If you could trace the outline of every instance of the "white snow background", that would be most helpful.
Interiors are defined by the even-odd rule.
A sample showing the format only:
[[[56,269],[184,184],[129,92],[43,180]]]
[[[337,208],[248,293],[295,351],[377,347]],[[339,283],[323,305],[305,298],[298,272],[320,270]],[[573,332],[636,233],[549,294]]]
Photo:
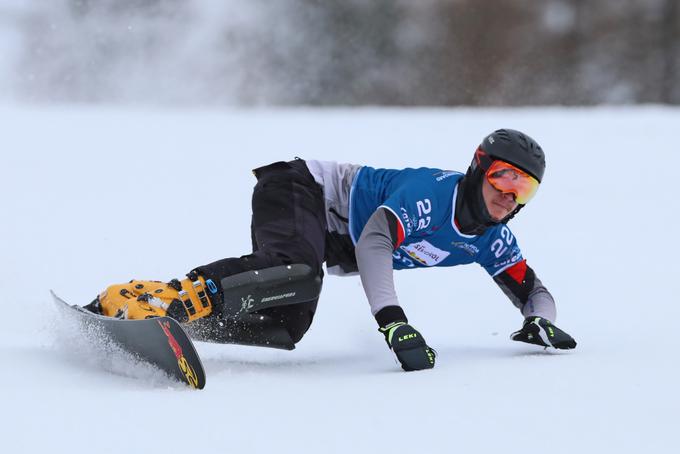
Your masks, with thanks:
[[[310,453],[314,452],[503,453],[664,453],[677,452],[680,394],[677,276],[678,268],[677,133],[680,109],[665,107],[407,110],[392,109],[180,111],[10,106],[0,107],[1,202],[0,243],[3,321],[0,331],[0,449],[6,453],[181,453]],[[205,262],[249,252],[250,193],[255,181],[249,170],[272,161],[301,157],[362,163],[382,167],[433,166],[464,171],[483,136],[499,127],[521,128],[537,139],[547,152],[547,174],[538,195],[510,225],[530,265],[555,296],[558,306],[558,324],[580,342],[575,352],[557,353],[509,341],[508,334],[521,326],[522,317],[479,266],[397,272],[398,295],[412,323],[439,353],[435,370],[406,374],[396,365],[370,313],[358,278],[327,277],[313,326],[294,352],[196,343],[207,372],[206,390],[196,392],[166,379],[156,371],[115,358],[97,358],[58,317],[49,294],[50,287],[71,303],[86,304],[107,285],[135,278],[170,280]]]

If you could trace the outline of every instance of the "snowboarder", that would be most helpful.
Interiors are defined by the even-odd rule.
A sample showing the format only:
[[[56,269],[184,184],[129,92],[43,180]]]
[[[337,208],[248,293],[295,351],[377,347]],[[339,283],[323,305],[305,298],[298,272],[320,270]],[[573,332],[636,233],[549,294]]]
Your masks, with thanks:
[[[529,136],[516,130],[500,129],[487,136],[479,146],[466,173],[427,168],[395,170],[332,162],[295,160],[288,162],[278,162],[253,170],[257,180],[253,193],[251,233],[253,253],[237,258],[227,258],[195,268],[180,282],[137,281],[108,287],[86,308],[107,316],[132,319],[169,315],[185,325],[195,339],[292,349],[309,328],[315,312],[323,278],[323,262],[329,274],[360,275],[370,308],[388,345],[406,371],[433,368],[436,355],[419,332],[409,322],[394,290],[393,270],[480,263],[524,316],[523,327],[511,335],[512,340],[561,349],[575,349],[576,341],[554,325],[556,314],[554,299],[525,261],[515,238],[507,224],[535,194],[544,175],[545,160],[542,148]]]

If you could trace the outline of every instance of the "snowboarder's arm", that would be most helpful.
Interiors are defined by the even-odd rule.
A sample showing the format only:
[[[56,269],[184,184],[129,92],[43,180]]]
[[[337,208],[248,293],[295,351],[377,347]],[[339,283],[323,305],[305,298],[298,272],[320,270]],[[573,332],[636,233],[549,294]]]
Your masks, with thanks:
[[[526,260],[522,260],[493,278],[494,280],[511,301],[522,313],[525,317],[538,316],[554,322],[556,317],[556,308],[554,300],[550,293],[536,276],[535,272],[526,264]]]
[[[571,336],[554,325],[556,314],[556,309],[553,297],[536,276],[533,270],[526,264],[526,260],[522,260],[493,278],[517,308],[519,308],[524,316],[525,320],[522,328],[511,335],[512,340],[533,344],[545,347],[553,347],[559,349],[572,349],[576,347],[576,342]]]
[[[388,210],[382,208],[375,211],[366,224],[357,243],[355,252],[362,284],[370,305],[372,314],[375,316],[380,310],[389,306],[400,306],[395,290],[393,278],[393,252],[398,246],[398,222]]]
[[[393,275],[393,252],[404,238],[403,229],[400,233],[401,225],[390,211],[380,208],[372,215],[362,232],[355,251],[361,280],[372,311],[389,347],[393,351],[404,370],[409,371],[434,368],[436,354],[426,343],[422,335],[409,324],[405,314],[399,303],[394,286]]]

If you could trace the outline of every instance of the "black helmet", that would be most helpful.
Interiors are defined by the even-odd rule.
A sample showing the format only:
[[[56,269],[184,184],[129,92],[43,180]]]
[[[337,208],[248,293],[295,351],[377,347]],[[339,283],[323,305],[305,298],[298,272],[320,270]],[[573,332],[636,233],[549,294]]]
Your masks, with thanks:
[[[523,170],[541,182],[545,171],[545,156],[540,146],[529,136],[521,132],[510,129],[500,129],[487,136],[480,145],[475,153],[470,167],[459,185],[459,191],[456,203],[456,220],[462,233],[480,235],[489,227],[501,223],[508,223],[524,206],[520,204],[513,212],[500,221],[493,220],[488,213],[482,194],[482,185],[483,175],[487,171],[493,160],[501,160],[509,163]]]
[[[498,159],[512,164],[528,173],[541,182],[545,171],[545,156],[543,151],[536,141],[527,135],[519,131],[511,129],[499,129],[485,138],[478,148],[494,159]]]

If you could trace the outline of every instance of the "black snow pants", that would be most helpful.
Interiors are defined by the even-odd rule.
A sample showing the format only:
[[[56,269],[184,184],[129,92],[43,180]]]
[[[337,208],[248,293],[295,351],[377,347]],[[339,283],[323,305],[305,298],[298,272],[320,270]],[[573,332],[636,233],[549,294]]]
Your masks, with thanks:
[[[236,258],[226,258],[195,269],[200,274],[217,282],[225,277],[244,272],[288,264],[308,264],[322,279],[323,275],[322,265],[324,261],[326,233],[325,202],[322,188],[314,179],[303,160],[297,159],[289,162],[277,162],[254,170],[257,181],[253,191],[251,232],[253,253]],[[264,309],[257,312],[267,315],[287,330],[294,344],[300,340],[311,325],[318,300]]]

